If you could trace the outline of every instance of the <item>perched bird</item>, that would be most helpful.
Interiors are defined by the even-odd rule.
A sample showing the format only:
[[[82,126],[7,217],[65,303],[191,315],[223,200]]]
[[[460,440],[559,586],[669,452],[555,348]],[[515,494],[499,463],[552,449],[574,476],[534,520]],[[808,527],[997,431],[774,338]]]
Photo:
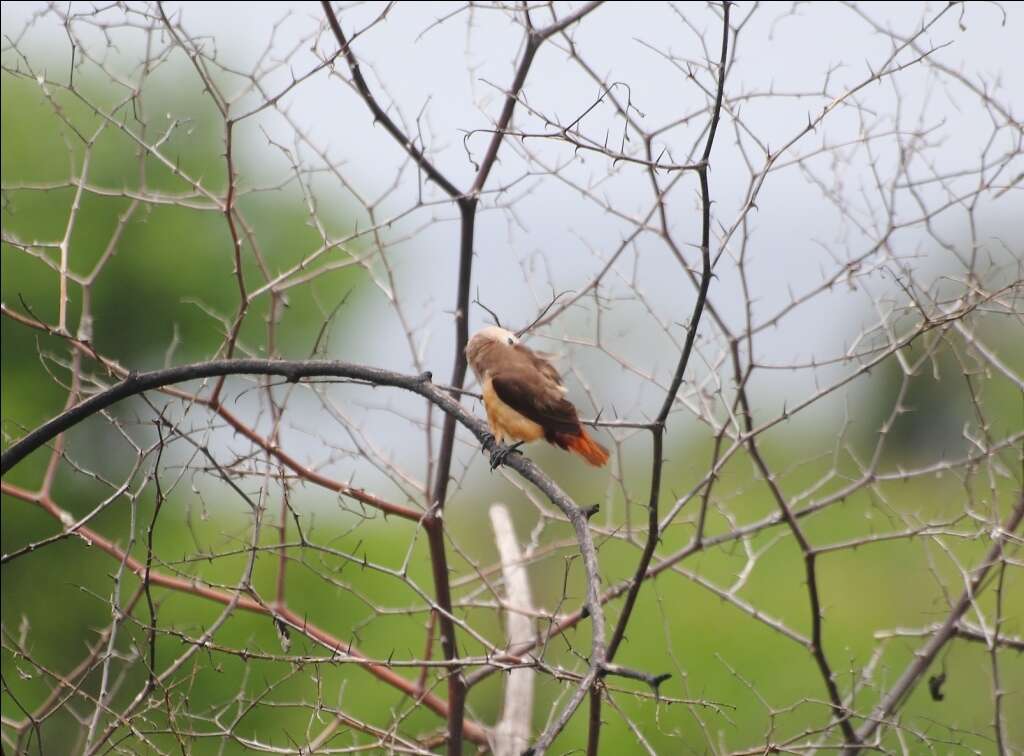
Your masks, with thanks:
[[[557,371],[549,361],[520,342],[514,333],[496,326],[490,326],[479,331],[469,341],[465,351],[468,362],[480,384],[490,429],[499,447],[492,452],[491,469],[500,465],[511,451],[516,451],[521,444],[543,438],[550,443],[581,456],[592,465],[600,467],[608,461],[608,451],[591,437],[580,423],[575,406],[564,397],[567,391]],[[512,447],[504,446],[505,439],[517,442]]]

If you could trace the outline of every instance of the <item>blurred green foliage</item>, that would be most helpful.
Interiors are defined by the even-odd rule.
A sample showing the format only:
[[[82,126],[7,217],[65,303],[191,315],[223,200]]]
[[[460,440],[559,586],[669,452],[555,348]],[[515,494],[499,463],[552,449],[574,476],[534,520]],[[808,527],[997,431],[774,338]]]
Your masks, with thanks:
[[[618,662],[675,676],[661,688],[666,697],[704,699],[710,705],[652,704],[648,691],[627,681],[609,679],[611,688],[639,691],[646,699],[613,692],[615,704],[637,721],[658,752],[704,752],[705,738],[732,747],[759,741],[770,727],[775,741],[827,723],[824,687],[807,649],[671,570],[645,586]],[[230,236],[222,213],[168,205],[136,207],[93,292],[94,343],[101,352],[136,370],[214,356],[237,307]],[[308,538],[330,549],[292,549],[286,586],[294,609],[375,658],[422,656],[425,615],[402,608],[421,605],[433,589],[424,541],[409,522],[378,519],[360,526],[331,499],[303,491],[294,496]],[[240,719],[235,735],[281,746],[304,742],[330,720],[310,721],[310,701],[341,705],[350,715],[383,725],[400,710],[408,733],[442,728],[442,720],[352,665],[248,660],[210,650],[197,654],[174,677],[175,695],[185,695],[189,715],[206,718],[211,733]],[[948,558],[926,542],[893,540],[819,557],[826,649],[844,691],[875,648],[876,627],[921,626],[942,618],[946,601],[935,586],[935,571],[958,584]],[[71,669],[110,620],[112,584],[125,602],[139,582],[107,556],[78,539],[66,539],[3,566],[4,633],[27,632],[33,654],[57,674]],[[81,175],[85,149],[33,82],[6,76],[2,91],[3,224],[6,233],[24,241],[61,239],[76,194],[67,177]],[[161,511],[155,546],[163,568],[231,588],[245,571],[252,516],[236,496],[185,477]],[[929,476],[892,486],[885,502],[864,491],[803,522],[813,543],[827,544],[900,527],[891,513],[916,513],[929,520],[962,516],[967,491],[1004,516],[1015,492],[1013,477],[990,479],[980,472],[975,477]],[[83,274],[100,258],[140,184],[179,198],[188,189],[165,164],[142,157],[121,129],[108,126],[94,144],[86,180],[112,196],[84,193],[70,242],[74,270]],[[3,430],[13,438],[59,411],[66,397],[60,384],[68,351],[61,340],[2,319]],[[948,737],[964,747],[990,753],[991,674],[983,646],[957,642],[941,658],[948,677],[946,701],[934,702],[920,685],[905,710],[905,721],[941,740],[948,726],[963,728]],[[915,378],[893,432],[888,467],[920,460],[941,416],[943,429],[961,427],[973,411],[960,370],[948,360],[938,375]],[[767,550],[737,595],[802,634],[810,627],[803,561],[792,539],[776,528],[754,537],[750,548]],[[225,191],[222,124],[204,101],[156,92],[145,100],[151,113],[188,113],[192,120],[175,132],[163,151],[216,195]],[[504,499],[516,512],[521,536],[533,525],[534,510],[518,505],[523,495],[495,478],[472,480],[453,503],[446,520],[454,539],[473,551],[450,555],[454,575],[472,574],[471,560],[495,559],[483,502]],[[319,242],[295,193],[243,194],[241,205],[273,270],[292,265]],[[787,471],[781,486],[792,497],[834,472],[815,496],[839,489],[859,473],[852,461],[817,457],[823,436],[779,427],[761,437],[770,465]],[[348,270],[325,275],[291,299],[278,324],[277,355],[309,355],[328,306],[364,280]],[[5,243],[1,259],[3,303],[52,324],[57,321],[57,277],[51,265]],[[746,524],[771,514],[775,506],[742,452],[726,465],[716,489]],[[572,545],[530,571],[538,605],[552,607],[567,589],[572,610],[584,594]],[[679,438],[669,451],[664,506],[699,482],[712,452],[707,438]],[[194,597],[156,590],[160,624],[194,638],[216,621],[223,607]],[[3,713],[15,719],[44,700],[51,681],[5,652]],[[53,520],[31,505],[4,497],[2,547],[5,554],[56,532]],[[221,646],[278,654],[281,643],[269,618],[237,612],[214,637]],[[151,491],[132,504],[123,499],[104,509],[89,525],[123,544],[154,517]],[[732,541],[686,560],[679,567],[727,587],[742,571],[748,555]],[[52,496],[78,518],[111,492],[106,484],[65,468]],[[1003,433],[1021,421],[1020,395],[994,378],[978,375],[974,385]],[[892,405],[897,373],[888,364],[873,377],[873,400],[858,411],[865,450]],[[98,422],[70,433],[72,448],[105,471],[124,446]],[[581,473],[566,482],[581,501],[605,501],[600,523],[614,528],[626,519],[621,493],[606,499],[599,483]],[[610,538],[601,545],[602,566],[610,585],[630,575],[640,550]],[[487,724],[498,717],[502,676],[496,674],[469,696],[469,714]],[[43,724],[45,753],[73,752],[79,729],[64,712]],[[241,333],[246,350],[266,354],[267,297],[255,301]],[[603,753],[635,753],[636,737],[607,706]],[[1003,654],[1006,710],[1021,711],[1024,670],[1017,656]],[[911,657],[917,641],[897,640],[889,644],[876,679],[890,682]],[[78,99],[60,95],[61,113],[85,136],[96,132],[101,120]],[[273,597],[279,556],[268,547],[255,558],[254,589]],[[534,725],[541,728],[566,688],[542,675]],[[35,453],[4,479],[32,489],[42,476],[45,454]],[[129,620],[117,648],[121,654],[148,654],[145,630]],[[125,704],[146,681],[141,664],[116,683],[114,706]],[[240,753],[244,744],[205,736],[187,744],[192,753]],[[1020,633],[1024,588],[1013,582],[1003,598],[1013,617],[1003,631]],[[681,549],[693,535],[692,519],[665,532],[659,553]],[[465,610],[471,625],[500,638],[500,622],[491,608]],[[584,744],[587,718],[580,714],[556,743],[556,752]],[[629,459],[625,479],[638,502],[646,495],[647,468]],[[962,565],[974,564],[989,543],[948,539]],[[561,639],[549,645],[547,661],[572,667],[579,660]],[[169,750],[176,746],[161,712],[152,711],[153,740]],[[171,633],[158,639],[158,659],[171,660],[186,645]],[[324,650],[293,634],[290,653],[325,654]],[[262,525],[260,545],[275,544],[276,513]],[[77,327],[82,292],[73,286],[69,324]],[[709,536],[732,528],[724,516],[711,512]],[[249,708],[237,693],[259,694],[271,688],[263,705]],[[1014,742],[1024,742],[1024,724],[1015,716],[1007,723]],[[588,648],[586,625],[569,633],[574,648]],[[639,461],[649,453],[642,436],[627,446]],[[863,709],[879,694],[872,688],[857,693]],[[408,564],[404,578],[373,569],[374,564],[397,570]],[[248,281],[258,278],[251,255],[244,255]],[[464,654],[483,650],[464,633]],[[85,691],[98,691],[99,675],[87,677]],[[643,520],[642,507],[633,503],[631,521]],[[433,675],[435,693],[445,694],[443,679]],[[1012,467],[1019,451],[1011,449],[1002,458]],[[616,601],[607,610],[613,622],[621,606]],[[395,611],[378,617],[372,603]],[[950,457],[968,451],[956,440]],[[148,622],[144,600],[135,617]]]

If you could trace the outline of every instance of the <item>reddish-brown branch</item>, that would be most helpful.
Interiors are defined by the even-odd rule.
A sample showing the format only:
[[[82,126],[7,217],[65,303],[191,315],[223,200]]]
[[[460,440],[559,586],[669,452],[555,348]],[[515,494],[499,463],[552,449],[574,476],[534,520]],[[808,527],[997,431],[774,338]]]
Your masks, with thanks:
[[[412,521],[420,521],[423,512],[380,498],[362,489],[328,477],[302,464],[286,452],[243,422],[220,401],[187,392],[170,385],[159,386],[160,391],[185,401],[207,407],[223,419],[237,432],[270,454],[306,481],[373,507],[387,514],[393,515]],[[45,323],[12,310],[5,305],[0,305],[0,312],[10,319],[39,331],[58,336],[80,353],[98,361],[110,374],[122,379],[128,378],[131,373],[121,365],[97,352],[91,344],[67,335],[61,335],[53,328]]]
[[[225,606],[235,603],[238,608],[282,620],[298,631],[335,653],[344,654],[375,677],[425,705],[441,717],[448,717],[448,706],[445,701],[385,666],[368,661],[368,657],[356,647],[308,621],[305,617],[286,606],[272,606],[246,595],[237,596],[223,590],[207,586],[197,581],[173,576],[154,570],[149,570],[148,581],[152,585],[203,598]],[[114,558],[141,579],[146,575],[147,565],[126,552],[110,540],[88,527],[82,525],[73,532],[85,542]],[[59,522],[64,523],[71,521],[70,515],[48,496],[43,496],[5,482],[0,482],[0,489],[5,494],[39,506]],[[486,728],[468,720],[464,725],[463,736],[475,743],[484,745],[488,742]]]
[[[388,501],[366,491],[326,476],[302,464],[278,446],[272,443],[240,420],[220,402],[208,402],[201,398],[196,398],[197,402],[208,406],[243,436],[266,451],[306,481],[373,507],[388,515],[393,515],[412,521],[418,521],[424,515],[418,510]]]

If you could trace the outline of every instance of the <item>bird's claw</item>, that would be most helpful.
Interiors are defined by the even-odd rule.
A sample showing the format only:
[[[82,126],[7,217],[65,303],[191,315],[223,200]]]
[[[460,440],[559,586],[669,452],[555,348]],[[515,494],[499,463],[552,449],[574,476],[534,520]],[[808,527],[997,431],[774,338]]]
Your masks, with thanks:
[[[504,464],[508,456],[513,453],[522,453],[518,448],[524,443],[521,441],[510,446],[502,444],[497,444],[491,453],[490,462],[490,468],[492,471]]]
[[[496,439],[494,435],[489,432],[483,433],[482,442],[482,451],[486,451],[489,449],[493,450],[496,446]]]

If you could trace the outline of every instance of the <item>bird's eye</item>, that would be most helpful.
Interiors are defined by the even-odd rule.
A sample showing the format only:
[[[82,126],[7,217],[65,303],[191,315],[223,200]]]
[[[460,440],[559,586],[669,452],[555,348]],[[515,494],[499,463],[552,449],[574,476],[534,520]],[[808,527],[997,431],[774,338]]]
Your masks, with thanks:
[[[507,342],[510,346],[514,346],[515,341],[514,337],[510,336],[509,338],[508,336]]]

